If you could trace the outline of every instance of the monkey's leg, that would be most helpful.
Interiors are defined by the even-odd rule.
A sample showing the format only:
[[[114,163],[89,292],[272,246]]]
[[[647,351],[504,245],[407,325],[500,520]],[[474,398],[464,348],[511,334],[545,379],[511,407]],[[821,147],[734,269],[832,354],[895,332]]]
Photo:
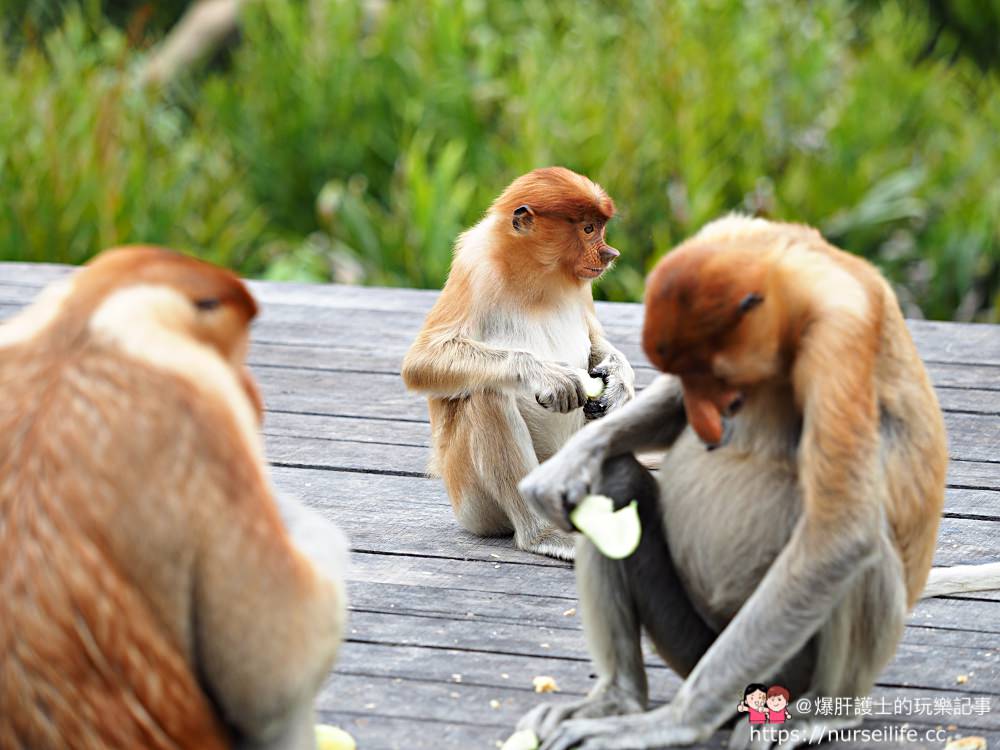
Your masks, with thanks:
[[[518,482],[538,465],[528,427],[519,411],[512,395],[495,392],[479,392],[470,396],[464,405],[462,420],[441,460],[446,484],[455,504],[456,517],[464,528],[479,536],[500,536],[513,533],[517,548],[563,559],[574,559],[574,542],[570,535],[557,529],[527,505],[518,488]]]
[[[669,705],[635,716],[572,720],[562,723],[541,750],[640,750],[704,742],[737,710],[734,701],[745,684],[767,678],[801,650],[830,618],[833,610],[858,580],[857,576],[879,562],[878,542],[860,526],[869,519],[861,514],[859,526],[839,530],[839,536],[811,525],[806,517],[799,520],[790,539],[749,599],[705,653]]]
[[[905,578],[898,552],[889,539],[890,531],[884,528],[878,542],[879,563],[864,572],[832,613],[830,618],[819,632],[816,668],[806,697],[814,704],[817,698],[855,698],[869,694],[878,676],[894,655],[904,628],[907,612],[907,599]],[[860,724],[862,718],[856,712],[835,716],[793,716],[787,727],[796,730],[797,737],[818,737]],[[781,746],[782,750],[797,747],[794,741]]]
[[[623,560],[606,559],[584,536],[579,539],[576,567],[578,589],[586,639],[599,679],[587,698],[580,701],[539,706],[520,720],[518,729],[533,729],[540,738],[548,737],[565,719],[622,715],[643,711],[647,703],[647,683],[641,648],[640,628],[645,627],[656,642],[658,651],[675,670],[686,676],[717,636],[696,612],[682,586],[669,553],[659,509],[659,491],[655,480],[631,454],[608,460],[602,468],[602,481],[596,491],[620,501],[637,500],[642,533],[638,550]]]

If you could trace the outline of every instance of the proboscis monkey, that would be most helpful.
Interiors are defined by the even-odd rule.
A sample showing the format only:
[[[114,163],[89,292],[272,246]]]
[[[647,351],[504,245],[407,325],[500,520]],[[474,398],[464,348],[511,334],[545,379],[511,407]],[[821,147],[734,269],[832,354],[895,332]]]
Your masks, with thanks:
[[[78,273],[46,290],[33,306],[0,326],[0,641],[0,749],[13,750],[140,748],[314,748],[313,699],[335,656],[345,624],[345,539],[335,526],[292,500],[275,495],[268,480],[259,433],[260,399],[243,361],[255,302],[237,276],[202,262],[158,248],[134,247],[106,252]]]
[[[620,254],[605,242],[605,228],[615,211],[612,200],[596,183],[565,168],[538,169],[515,180],[496,200],[480,222],[459,237],[448,281],[402,365],[405,385],[428,396],[434,448],[433,469],[442,476],[459,523],[470,532],[485,536],[512,534],[519,548],[561,558],[572,558],[573,540],[528,508],[516,486],[534,467],[555,453],[586,420],[616,409],[634,396],[634,375],[625,357],[607,341],[594,311],[591,285]],[[583,386],[588,374],[605,380],[601,399],[589,403]]]
[[[583,429],[520,485],[526,500],[555,525],[569,531],[568,513],[588,493],[601,492],[621,504],[637,498],[644,533],[637,552],[620,562],[604,558],[583,538],[577,552],[577,579],[587,639],[600,679],[585,701],[540,706],[520,722],[543,737],[543,750],[636,750],[702,743],[731,716],[747,684],[780,682],[795,696],[864,697],[896,650],[908,611],[925,590],[944,496],[947,451],[942,413],[890,287],[871,264],[830,245],[812,228],[733,216],[712,223],[660,260],[647,279],[643,347],[650,361],[665,373],[619,412]],[[643,629],[684,682],[670,704],[649,712],[640,641]],[[788,727],[832,729],[859,721],[858,716],[794,718]],[[948,570],[935,570],[934,595],[975,585],[967,570],[957,570],[949,590]],[[669,447],[657,480],[636,462],[634,451]],[[738,723],[731,745],[746,745],[748,723]],[[994,579],[979,587],[997,587],[997,566],[985,566]]]

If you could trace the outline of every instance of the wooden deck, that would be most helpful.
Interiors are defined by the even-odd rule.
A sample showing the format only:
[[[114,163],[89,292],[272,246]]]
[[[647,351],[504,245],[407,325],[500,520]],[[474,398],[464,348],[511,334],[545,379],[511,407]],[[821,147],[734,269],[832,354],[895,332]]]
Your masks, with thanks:
[[[518,717],[542,698],[531,690],[534,675],[551,675],[562,689],[555,699],[584,695],[591,681],[570,565],[513,550],[509,539],[480,540],[457,527],[440,481],[424,476],[430,436],[424,400],[404,392],[398,365],[436,295],[425,291],[268,283],[251,284],[262,306],[250,358],[268,407],[264,429],[275,485],[298,495],[341,525],[352,539],[350,636],[318,704],[323,720],[349,729],[362,750],[468,750],[494,747],[509,734]],[[914,322],[911,327],[945,410],[952,459],[936,563],[946,565],[1000,560],[1000,327]],[[896,659],[881,677],[874,698],[886,698],[891,716],[873,718],[869,726],[906,723],[918,729],[945,727],[948,734],[983,735],[1000,748],[1000,594],[923,601],[912,614]],[[0,319],[31,300],[42,286],[69,271],[64,267],[0,263]],[[636,364],[640,386],[654,377],[637,344],[642,311],[638,305],[602,304],[597,307],[610,336]],[[652,696],[667,701],[680,682],[652,654],[649,659]],[[944,698],[963,715],[936,713]],[[912,711],[894,710],[895,699],[911,699]],[[914,747],[942,747],[941,741],[921,741]]]

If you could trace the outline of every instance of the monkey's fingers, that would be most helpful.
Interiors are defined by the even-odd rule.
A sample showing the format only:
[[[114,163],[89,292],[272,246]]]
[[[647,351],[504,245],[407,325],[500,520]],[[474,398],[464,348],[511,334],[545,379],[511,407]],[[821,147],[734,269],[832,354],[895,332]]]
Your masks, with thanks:
[[[607,365],[602,363],[595,366],[589,370],[589,376],[602,379],[606,384],[610,371]]]

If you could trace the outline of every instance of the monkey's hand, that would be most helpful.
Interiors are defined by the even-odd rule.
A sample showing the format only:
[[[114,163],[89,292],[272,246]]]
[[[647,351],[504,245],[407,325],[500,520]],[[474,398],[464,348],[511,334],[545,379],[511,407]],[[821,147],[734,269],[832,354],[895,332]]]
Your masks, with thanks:
[[[599,399],[587,402],[584,408],[584,412],[587,419],[597,419],[609,412],[619,408],[634,398],[635,394],[633,370],[621,353],[613,350],[599,363],[592,368],[589,373],[591,377],[600,378],[605,382],[604,390]]]
[[[634,400],[603,419],[590,423],[574,434],[555,455],[528,474],[518,486],[526,502],[558,528],[572,532],[569,514],[587,494],[600,492],[605,459],[641,450],[670,447],[687,425],[683,404],[683,394],[678,380],[670,376],[662,376],[655,380]]]
[[[560,413],[566,413],[582,407],[586,403],[587,398],[582,377],[583,371],[560,363],[542,362],[534,380],[533,387],[536,401],[545,409]]]
[[[540,750],[638,750],[676,746],[702,745],[714,734],[711,726],[691,723],[679,714],[674,707],[668,705],[645,713],[634,715],[571,719],[560,724],[553,733],[545,738]]]
[[[600,484],[602,464],[605,452],[581,431],[576,433],[556,454],[535,469],[519,483],[519,489],[525,500],[541,515],[559,528],[569,532],[574,530],[568,515],[584,497],[594,491]]]

